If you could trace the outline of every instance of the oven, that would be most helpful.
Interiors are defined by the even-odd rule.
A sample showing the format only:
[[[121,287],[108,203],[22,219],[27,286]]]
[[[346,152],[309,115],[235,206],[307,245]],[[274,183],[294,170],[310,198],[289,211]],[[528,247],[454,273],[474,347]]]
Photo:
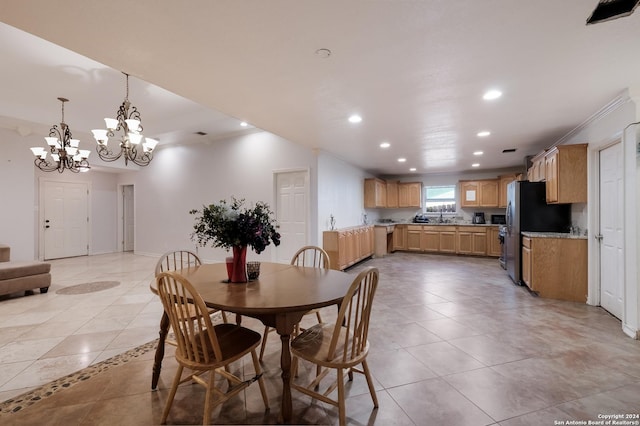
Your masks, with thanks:
[[[507,231],[507,227],[505,226],[500,226],[499,229],[498,237],[501,247],[501,253],[499,258],[499,262],[500,266],[504,269],[506,269],[506,251],[505,238]]]

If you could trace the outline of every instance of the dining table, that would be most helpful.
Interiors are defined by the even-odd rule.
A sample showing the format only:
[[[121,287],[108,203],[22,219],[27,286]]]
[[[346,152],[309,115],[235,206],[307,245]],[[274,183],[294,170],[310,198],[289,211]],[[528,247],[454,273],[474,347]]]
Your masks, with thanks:
[[[242,315],[258,319],[265,325],[274,328],[281,338],[281,352],[280,361],[282,384],[281,406],[279,421],[290,424],[292,417],[291,375],[291,361],[290,342],[295,326],[309,310],[334,305],[339,305],[352,283],[354,276],[341,271],[267,262],[261,262],[259,275],[257,279],[243,283],[229,283],[225,263],[204,264],[181,269],[176,271],[190,282],[198,292],[208,307],[237,314],[238,324]],[[160,324],[160,335],[154,362],[152,378],[152,388],[156,390],[164,354],[165,341],[169,328],[169,320],[165,311],[162,316]],[[150,284],[151,291],[157,294],[157,285],[155,280]]]

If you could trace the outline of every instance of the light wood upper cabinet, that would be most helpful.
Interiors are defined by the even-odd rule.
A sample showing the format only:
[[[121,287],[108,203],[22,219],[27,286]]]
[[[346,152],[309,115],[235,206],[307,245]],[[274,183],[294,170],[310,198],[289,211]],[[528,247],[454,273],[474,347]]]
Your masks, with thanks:
[[[461,208],[475,207],[498,207],[499,197],[498,193],[499,183],[499,179],[486,179],[488,180],[466,181],[459,181],[460,190]]]
[[[386,181],[386,208],[399,208],[398,187],[398,182]]]
[[[420,182],[398,182],[398,207],[403,208],[411,207],[420,208],[422,207],[421,203],[422,183]]]
[[[512,175],[505,175],[499,176],[499,183],[498,206],[500,208],[506,208],[507,204],[507,188],[508,184],[516,180],[516,174]]]
[[[386,182],[382,180],[378,179],[370,178],[372,179],[365,179],[364,186],[364,208],[381,208],[386,207],[387,196],[386,191]]]
[[[527,179],[532,182],[540,182],[546,180],[546,166],[545,157],[546,151],[543,151],[532,158],[532,166],[528,170],[527,175]]]
[[[545,157],[546,193],[546,200],[548,204],[579,203],[587,203],[587,144],[576,144],[574,145],[561,145],[553,148],[546,152]]]

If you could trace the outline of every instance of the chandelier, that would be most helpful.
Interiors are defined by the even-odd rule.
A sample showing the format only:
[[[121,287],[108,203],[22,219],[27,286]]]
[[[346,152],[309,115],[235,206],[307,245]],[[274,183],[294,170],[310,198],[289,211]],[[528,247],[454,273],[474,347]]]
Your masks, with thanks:
[[[39,169],[46,172],[57,171],[61,173],[67,169],[75,173],[88,171],[90,167],[87,159],[90,153],[90,150],[78,150],[79,140],[73,139],[69,127],[64,121],[64,104],[69,99],[58,97],[62,104],[62,119],[60,125],[53,125],[50,130],[49,137],[44,137],[49,148],[51,155],[51,160],[47,159],[47,152],[45,148],[39,147],[34,147],[30,148],[36,158],[34,162]]]
[[[141,125],[141,119],[140,114],[136,107],[132,105],[128,99],[129,93],[129,74],[122,72],[126,77],[126,93],[124,101],[119,108],[115,119],[111,118],[105,118],[105,123],[108,130],[98,129],[92,130],[93,135],[97,143],[97,154],[103,161],[112,162],[117,160],[121,157],[124,157],[125,165],[130,161],[139,166],[147,166],[153,158],[153,151],[159,141],[149,138],[145,138],[142,134],[143,129]],[[119,150],[113,151],[108,147],[108,141],[110,137],[115,137],[115,132],[123,132],[119,137]]]

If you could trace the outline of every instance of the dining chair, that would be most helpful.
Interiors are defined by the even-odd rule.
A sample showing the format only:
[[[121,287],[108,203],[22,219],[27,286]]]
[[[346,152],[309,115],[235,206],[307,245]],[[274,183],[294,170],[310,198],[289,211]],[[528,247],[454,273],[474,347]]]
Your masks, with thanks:
[[[177,389],[180,384],[190,380],[205,387],[206,391],[203,418],[203,424],[209,424],[214,407],[238,394],[254,382],[258,382],[266,410],[270,408],[260,365],[257,356],[256,349],[260,343],[261,337],[259,333],[236,324],[225,323],[213,325],[204,301],[188,280],[175,271],[161,273],[156,277],[158,293],[176,336],[177,346],[175,356],[178,367],[160,422],[165,424],[173,402]],[[249,354],[252,358],[255,376],[247,381],[230,372],[229,364]],[[185,368],[192,371],[183,380],[182,375]],[[216,380],[218,376],[225,379],[216,386]],[[208,379],[203,377],[206,372],[210,373]]]
[[[297,251],[293,256],[290,264],[294,266],[302,266],[318,268],[330,269],[330,258],[325,250],[316,246],[304,246]],[[263,339],[260,351],[259,359],[262,361],[266,345],[267,338],[269,333],[274,330],[273,328],[266,326],[263,333]],[[322,320],[319,309],[313,309],[305,313],[305,315],[316,315],[319,324]],[[294,332],[294,336],[298,334],[299,326],[297,324]]]
[[[156,264],[155,271],[156,278],[160,273],[168,271],[179,271],[180,269],[192,267],[201,265],[202,263],[198,255],[188,250],[177,250],[173,251],[168,251],[162,255]],[[220,310],[223,321],[223,322],[227,322],[226,312]],[[208,313],[213,314],[219,311],[219,310],[210,308]],[[175,342],[170,340],[166,342],[175,346]]]
[[[316,371],[316,376],[306,387],[294,382],[291,387],[313,398],[338,407],[340,425],[346,425],[345,400],[345,375],[352,381],[354,371],[365,376],[374,407],[379,407],[368,365],[366,360],[369,350],[368,334],[372,303],[377,286],[379,273],[377,268],[367,268],[356,276],[343,300],[335,323],[314,325],[301,333],[291,342],[291,351],[293,356],[292,377],[296,377],[299,358],[315,364],[321,368],[320,372]],[[320,383],[331,370],[336,370],[336,381],[320,394]],[[327,396],[337,388],[338,392],[337,400]]]

